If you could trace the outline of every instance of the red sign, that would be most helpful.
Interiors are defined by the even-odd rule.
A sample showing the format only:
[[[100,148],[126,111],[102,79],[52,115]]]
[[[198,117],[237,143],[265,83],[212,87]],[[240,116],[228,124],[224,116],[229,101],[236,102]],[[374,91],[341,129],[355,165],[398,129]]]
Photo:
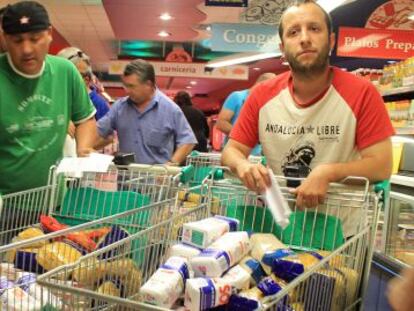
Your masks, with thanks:
[[[414,56],[414,36],[413,31],[378,29],[356,28],[340,27],[339,31],[337,56],[354,57],[371,58],[392,59],[405,59]]]

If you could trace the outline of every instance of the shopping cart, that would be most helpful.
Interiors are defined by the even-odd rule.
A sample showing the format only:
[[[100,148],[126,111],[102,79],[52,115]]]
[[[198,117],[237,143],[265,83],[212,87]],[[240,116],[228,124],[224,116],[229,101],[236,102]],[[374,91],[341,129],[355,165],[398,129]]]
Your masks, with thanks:
[[[264,302],[264,308],[272,310],[352,310],[360,305],[369,270],[370,260],[372,256],[372,240],[375,234],[379,206],[385,187],[377,186],[376,192],[370,187],[367,180],[362,178],[347,178],[348,182],[364,183],[360,185],[346,185],[334,184],[330,186],[325,203],[314,210],[298,210],[295,205],[295,199],[287,187],[282,187],[283,194],[293,209],[289,226],[283,230],[275,223],[266,207],[263,197],[247,190],[242,186],[212,182],[209,186],[208,196],[211,202],[219,202],[219,206],[214,208],[219,214],[240,219],[240,230],[274,234],[288,246],[297,251],[318,250],[324,257],[319,262],[307,268],[305,272],[294,279],[269,300]],[[57,293],[70,293],[70,299],[66,301],[69,308],[76,308],[81,301],[85,309],[92,309],[98,305],[109,309],[113,307],[119,310],[167,310],[139,302],[138,290],[129,293],[109,292],[102,293],[93,286],[81,285],[73,280],[65,284],[57,282],[58,279],[67,279],[83,266],[89,264],[93,270],[99,269],[94,260],[100,253],[95,252],[72,264],[66,265],[42,275],[39,279],[39,283]],[[159,241],[164,251],[173,243],[177,242],[177,229],[184,221],[202,219],[209,215],[213,207],[200,205],[199,207],[139,232],[129,238],[128,242],[146,240]],[[142,274],[140,284],[146,281],[161,262],[166,262],[166,252],[159,252],[160,260],[155,261],[144,254],[144,259],[139,268]],[[342,215],[350,212],[357,212],[352,237],[342,233]],[[149,251],[145,247],[122,253],[126,259],[137,253],[145,254]],[[172,229],[169,240],[157,236],[168,228]],[[122,247],[127,241],[121,241],[116,245],[112,245],[107,248]],[[367,217],[369,209],[372,217]]]
[[[186,161],[186,165],[191,165],[194,169],[194,173],[191,185],[199,185],[214,172],[219,174],[222,173],[216,170],[221,167],[221,153],[205,153],[194,151],[189,155],[188,154]],[[261,156],[249,156],[249,161],[253,163],[260,163],[265,164],[265,157]],[[217,175],[216,178],[221,178],[221,175]]]
[[[51,169],[48,185],[3,196],[3,207],[1,211],[0,245],[4,245],[10,242],[13,237],[23,230],[38,223],[40,215],[50,215],[67,225],[76,225],[147,205],[174,197],[179,190],[186,188],[185,184],[192,177],[193,169],[189,166],[185,168],[136,164],[125,166],[111,166],[106,173],[84,172],[80,177],[74,177],[57,174],[55,168]]]
[[[17,242],[0,247],[0,256],[2,260],[0,267],[1,276],[0,281],[3,307],[12,310],[54,310],[84,310],[86,306],[98,309],[95,301],[86,302],[70,300],[76,296],[70,296],[70,292],[62,292],[50,291],[36,283],[37,276],[54,269],[66,263],[80,262],[81,266],[71,277],[72,281],[68,282],[66,277],[52,280],[63,286],[78,286],[77,284],[92,286],[110,279],[123,283],[123,292],[129,295],[138,291],[141,278],[147,279],[158,265],[167,245],[171,239],[177,239],[177,234],[173,235],[175,225],[175,232],[181,223],[170,221],[178,214],[176,198],[171,198],[110,216],[105,217],[43,236]],[[80,248],[69,240],[70,237],[81,233],[99,232],[104,229],[109,229],[117,234],[111,234],[109,247],[105,246],[106,238],[102,239],[105,244],[98,243],[95,251],[89,254],[84,254]],[[197,212],[187,213],[180,217],[180,221],[189,221],[206,216],[207,203],[199,205]],[[139,238],[134,238],[142,229],[145,234],[139,234]],[[9,257],[13,257],[13,263],[8,262]],[[145,228],[151,228],[150,232]],[[22,293],[22,289],[27,293]]]

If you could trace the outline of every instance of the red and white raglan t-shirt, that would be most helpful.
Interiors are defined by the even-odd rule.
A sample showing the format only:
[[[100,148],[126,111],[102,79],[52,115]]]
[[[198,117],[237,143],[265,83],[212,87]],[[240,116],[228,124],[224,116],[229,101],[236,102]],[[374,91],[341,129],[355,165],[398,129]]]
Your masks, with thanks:
[[[292,80],[290,72],[284,73],[273,79],[265,81],[254,87],[244,105],[237,121],[230,134],[231,138],[252,148],[260,141],[268,164],[276,175],[283,175],[283,168],[299,162],[312,168],[320,164],[328,163],[348,162],[360,158],[359,151],[393,135],[394,131],[381,96],[371,83],[352,74],[345,72],[338,68],[332,67],[333,74],[331,86],[324,92],[305,107],[300,108],[296,105],[292,96]]]

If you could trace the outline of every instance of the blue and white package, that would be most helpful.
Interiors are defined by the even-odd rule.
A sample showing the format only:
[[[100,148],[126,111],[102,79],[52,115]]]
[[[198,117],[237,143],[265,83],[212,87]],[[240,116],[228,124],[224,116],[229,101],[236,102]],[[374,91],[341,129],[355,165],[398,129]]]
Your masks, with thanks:
[[[232,286],[221,279],[199,278],[194,278],[187,281],[185,293],[185,297],[184,304],[186,308],[192,311],[201,311],[210,309],[218,306],[227,304],[232,293]]]
[[[126,238],[130,235],[126,230],[121,227],[117,225],[113,225],[115,226],[112,226],[110,232],[105,235],[99,242],[96,249],[101,249],[106,247],[112,244],[122,240]],[[125,252],[126,251],[125,247],[131,247],[127,244],[121,247],[116,247],[106,252],[99,255],[97,259],[108,259],[113,258],[120,254]]]
[[[290,282],[304,272],[304,266],[301,262],[288,260],[286,259],[274,259],[272,263],[272,270],[275,275],[285,281]]]
[[[269,260],[269,257],[283,256],[283,251],[279,252],[277,250],[283,250],[289,248],[276,238],[273,234],[269,233],[256,233],[251,236],[250,240],[252,247],[251,256],[257,260],[261,263],[263,268],[267,275],[270,275],[272,271],[271,266],[271,260]],[[267,263],[262,262],[264,258]]]
[[[229,269],[240,261],[250,250],[250,245],[248,233],[240,230],[239,232],[229,232],[221,237],[208,248],[204,250],[197,256],[191,258],[190,263],[196,277],[220,277]]]
[[[241,260],[240,265],[243,269],[247,271],[251,276],[250,284],[255,287],[266,275],[266,274],[261,265],[259,261],[249,256],[247,256]]]
[[[176,257],[172,257],[168,259],[166,263],[159,268],[141,288],[139,292],[139,299],[144,302],[150,304],[166,308],[171,308],[176,301],[184,292],[185,283],[188,277],[188,264],[186,258]]]
[[[214,216],[199,221],[186,223],[183,225],[182,242],[203,249],[207,248],[211,244],[226,233],[229,232],[237,231],[240,222],[236,219],[231,218],[222,216]]]

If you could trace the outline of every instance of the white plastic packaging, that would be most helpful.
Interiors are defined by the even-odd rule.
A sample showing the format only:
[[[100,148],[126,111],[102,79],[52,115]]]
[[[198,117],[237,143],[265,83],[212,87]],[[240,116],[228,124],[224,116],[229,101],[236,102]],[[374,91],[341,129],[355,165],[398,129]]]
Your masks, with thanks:
[[[242,231],[238,232],[229,232],[224,235],[197,256],[192,258],[190,261],[191,266],[194,271],[196,277],[219,277],[223,275],[223,273],[236,264],[250,251],[250,245],[248,233]]]
[[[187,223],[186,222],[183,226],[182,242],[204,249],[223,235],[228,232],[234,231],[238,231],[239,221],[236,219],[220,216],[216,216],[214,217],[210,217],[199,221]]]
[[[57,308],[62,308],[62,303],[59,298],[54,295],[46,288],[36,283],[36,275],[32,273],[24,272],[19,272],[16,284],[31,296],[37,300],[41,305],[50,304]]]
[[[288,204],[281,191],[278,183],[271,169],[269,172],[271,182],[271,186],[266,188],[265,193],[265,197],[267,204],[267,206],[271,213],[276,223],[283,229],[289,224],[289,217],[291,213],[291,209],[290,209]]]
[[[0,298],[3,303],[3,309],[10,311],[36,311],[41,310],[41,304],[34,298],[22,289],[6,279],[5,277],[0,277]]]
[[[251,275],[244,269],[239,265],[236,265],[224,274],[221,280],[228,284],[232,285],[232,287],[240,291],[241,290],[246,290],[249,288]]]
[[[185,307],[191,311],[200,311],[205,310],[221,305],[227,304],[232,293],[232,286],[221,279],[199,278],[196,278],[187,280],[185,294],[185,298],[184,303]]]
[[[177,299],[183,294],[185,282],[188,278],[188,264],[186,259],[179,257],[170,257],[164,265],[161,266],[141,288],[139,293],[141,301],[154,305],[166,308],[171,308]]]
[[[192,258],[200,254],[201,250],[193,246],[182,244],[184,243],[179,243],[172,246],[171,247],[169,251],[169,257],[171,257],[176,256],[185,258],[189,261]]]

